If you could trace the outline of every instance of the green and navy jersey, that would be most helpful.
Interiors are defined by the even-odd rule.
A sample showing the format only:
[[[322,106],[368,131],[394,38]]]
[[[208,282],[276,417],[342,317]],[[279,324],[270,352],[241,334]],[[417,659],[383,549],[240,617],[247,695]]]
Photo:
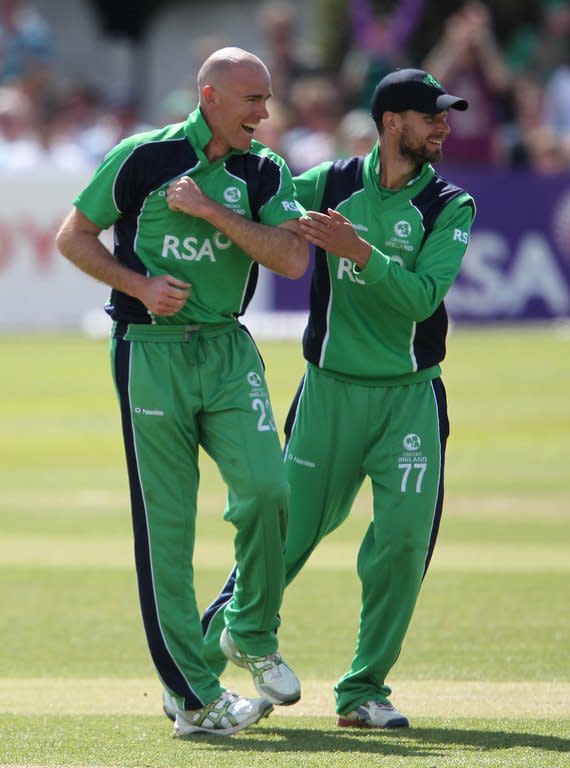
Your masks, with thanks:
[[[133,136],[124,140],[108,153],[86,188],[74,201],[74,205],[102,230],[114,225],[114,253],[119,262],[141,274],[155,275],[170,274],[193,285],[186,305],[174,317],[153,317],[140,301],[114,289],[106,309],[114,320],[127,323],[185,324],[192,323],[219,323],[243,314],[253,294],[257,280],[258,265],[220,231],[205,220],[168,209],[166,193],[169,183],[182,176],[190,176],[208,197],[249,219],[273,226],[298,218],[304,212],[296,202],[291,174],[283,159],[258,142],[253,141],[248,151],[233,151],[211,163],[203,152],[212,135],[199,107],[183,122]]]
[[[458,273],[468,242],[475,209],[473,197],[436,174],[432,166],[426,163],[417,177],[401,190],[385,190],[379,186],[379,144],[366,156],[324,163],[295,178],[298,200],[307,209],[325,212],[331,207],[349,219],[359,234],[373,246],[372,257],[361,271],[348,258],[340,258],[317,248],[311,284],[309,320],[303,338],[304,355],[309,362],[332,373],[378,383],[395,384],[434,378],[440,374],[439,364],[444,357],[448,321],[443,299]]]

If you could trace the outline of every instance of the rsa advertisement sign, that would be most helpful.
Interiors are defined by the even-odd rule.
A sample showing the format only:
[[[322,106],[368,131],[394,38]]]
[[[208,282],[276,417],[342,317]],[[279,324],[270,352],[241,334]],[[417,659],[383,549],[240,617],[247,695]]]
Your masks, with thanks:
[[[539,176],[522,172],[481,173],[455,173],[449,178],[473,194],[476,200],[478,212],[471,234],[471,241],[458,278],[445,300],[449,314],[457,320],[488,321],[566,317],[570,315],[570,174],[562,176]]]

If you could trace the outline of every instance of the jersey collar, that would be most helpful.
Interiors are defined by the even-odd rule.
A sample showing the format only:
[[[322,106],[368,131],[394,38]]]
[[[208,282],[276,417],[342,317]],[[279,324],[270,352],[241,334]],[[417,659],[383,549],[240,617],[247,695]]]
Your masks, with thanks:
[[[364,181],[366,189],[373,194],[373,198],[379,201],[383,200],[385,205],[387,201],[386,194],[381,188],[379,183],[380,175],[380,161],[379,142],[377,142],[370,153],[366,156],[364,166]],[[400,190],[395,190],[393,194],[388,196],[388,201],[398,197],[402,194],[408,197],[414,195],[427,184],[435,174],[435,170],[431,164],[426,162],[423,166],[419,174]]]
[[[184,125],[184,132],[188,139],[195,149],[199,150],[198,155],[202,154],[203,162],[209,162],[206,158],[204,150],[212,137],[212,132],[205,119],[199,105],[194,111],[190,113]],[[219,162],[223,162],[228,156],[238,154],[245,154],[247,150],[230,149],[226,155],[214,161],[214,165]]]
[[[203,115],[199,106],[194,111],[189,114],[184,126],[184,132],[193,146],[203,150],[211,139],[212,133]]]

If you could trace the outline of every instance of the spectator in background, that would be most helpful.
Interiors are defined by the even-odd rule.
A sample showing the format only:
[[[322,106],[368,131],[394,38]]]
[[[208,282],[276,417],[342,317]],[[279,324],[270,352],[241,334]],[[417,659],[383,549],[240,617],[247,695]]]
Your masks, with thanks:
[[[337,133],[337,143],[336,156],[343,157],[361,156],[367,154],[372,150],[377,138],[377,130],[373,121],[370,116],[370,112],[363,109],[353,109],[346,114],[341,121]]]
[[[515,75],[513,85],[513,115],[506,134],[509,143],[511,164],[516,167],[522,165],[546,174],[566,170],[570,163],[570,4],[564,0],[543,0],[539,23],[533,26],[525,24],[515,30],[505,46],[505,57]]]
[[[546,18],[546,25],[545,43],[542,47],[549,56],[548,60],[551,66],[546,79],[545,92],[545,125],[555,139],[560,142],[563,154],[566,159],[566,164],[570,163],[570,3],[559,0],[550,0],[547,7]]]
[[[488,8],[477,0],[469,0],[446,21],[441,38],[427,55],[421,67],[447,83],[450,90],[463,93],[470,104],[469,114],[451,115],[449,123],[452,130],[446,145],[446,162],[450,165],[485,166],[497,165],[504,160],[501,129],[504,118],[503,110],[508,103],[512,81],[510,73],[503,60],[502,54],[494,34]]]
[[[34,105],[28,94],[14,87],[4,86],[0,88],[0,169],[6,171],[23,171],[37,168],[41,158],[41,148],[38,136],[38,116]]]
[[[160,104],[160,124],[170,124],[183,121],[192,109],[192,105],[197,101],[197,96],[196,91],[182,85],[181,87],[169,92]]]
[[[160,104],[158,120],[158,124],[170,124],[185,121],[188,115],[193,109],[198,96],[193,78],[194,73],[198,72],[202,63],[213,53],[229,45],[228,39],[220,35],[213,34],[201,36],[192,40],[189,46],[190,65],[188,71],[192,73],[192,77],[184,77],[172,90],[168,92]]]
[[[35,8],[27,5],[18,0],[0,0],[0,81],[7,82],[12,80],[34,78],[40,73],[50,67],[53,55],[53,48],[51,31],[48,25]]]
[[[298,173],[309,167],[334,158],[336,147],[336,134],[342,115],[339,93],[329,78],[321,77],[303,78],[294,85],[291,92],[291,104],[293,112],[293,128],[284,134],[283,145],[285,156],[294,172]]]
[[[515,168],[527,168],[542,174],[560,172],[569,167],[569,157],[565,150],[563,139],[553,131],[545,120],[545,90],[539,78],[528,73],[515,80],[513,87],[513,119],[505,131],[505,139],[508,146],[509,166]]]
[[[391,13],[377,11],[373,0],[347,0],[347,10],[351,33],[351,48],[345,57],[341,77],[342,88],[347,103],[368,111],[371,97],[375,87],[379,80],[395,68],[409,65],[409,54],[407,46],[427,0],[399,0]]]
[[[562,173],[569,170],[570,166],[569,157],[564,145],[559,138],[546,128],[542,127],[530,135],[527,145],[527,149],[529,161],[529,167],[538,174],[546,175]]]
[[[325,74],[325,69],[314,52],[298,35],[296,9],[289,2],[269,2],[262,6],[260,14],[260,25],[267,52],[265,58],[272,73],[273,92],[287,107],[291,103],[293,85],[301,79]]]
[[[558,68],[568,64],[570,55],[570,5],[568,0],[543,0],[542,20],[537,32],[536,42],[526,69],[537,72],[545,83]]]
[[[96,166],[107,152],[113,145],[113,139],[116,133],[111,129],[105,107],[104,94],[97,88],[86,82],[79,81],[68,83],[61,89],[59,101],[59,109],[62,114],[61,120],[66,123],[68,133],[74,136],[76,142],[92,166]]]
[[[57,100],[48,105],[36,105],[26,91],[14,86],[2,86],[0,90],[0,171],[35,174],[48,170],[53,170],[66,173],[93,170],[94,164],[80,145],[75,127],[70,121],[68,113]]]
[[[566,159],[566,165],[570,165],[570,62],[556,69],[546,86],[545,101],[545,125],[552,135],[555,141],[559,143],[563,155]]]

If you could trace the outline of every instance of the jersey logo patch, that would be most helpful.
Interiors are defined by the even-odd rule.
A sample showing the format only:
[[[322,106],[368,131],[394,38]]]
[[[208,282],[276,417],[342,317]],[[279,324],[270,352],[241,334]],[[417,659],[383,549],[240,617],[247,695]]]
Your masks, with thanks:
[[[400,220],[394,226],[394,231],[397,236],[401,238],[406,238],[410,236],[412,229],[411,225],[408,221]]]
[[[237,203],[241,198],[241,191],[236,187],[232,186],[227,188],[226,189],[223,194],[225,200],[230,203]]]

